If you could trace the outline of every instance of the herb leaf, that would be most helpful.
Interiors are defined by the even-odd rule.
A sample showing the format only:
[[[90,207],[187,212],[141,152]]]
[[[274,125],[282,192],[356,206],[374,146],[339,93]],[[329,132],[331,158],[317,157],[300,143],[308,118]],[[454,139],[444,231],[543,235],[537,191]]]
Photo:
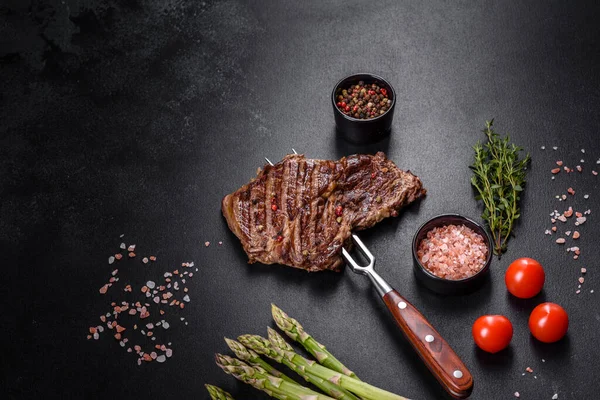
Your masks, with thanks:
[[[511,143],[508,135],[502,137],[492,129],[493,119],[486,122],[486,126],[483,132],[487,138],[487,142],[483,144],[479,142],[473,146],[474,152],[474,163],[469,168],[474,172],[470,182],[477,192],[476,199],[483,202],[484,210],[481,216],[489,226],[494,243],[494,252],[499,258],[506,250],[508,241],[512,233],[514,223],[520,216],[519,199],[525,185],[526,168],[531,159],[528,153],[524,158],[519,158],[519,154],[524,149]]]

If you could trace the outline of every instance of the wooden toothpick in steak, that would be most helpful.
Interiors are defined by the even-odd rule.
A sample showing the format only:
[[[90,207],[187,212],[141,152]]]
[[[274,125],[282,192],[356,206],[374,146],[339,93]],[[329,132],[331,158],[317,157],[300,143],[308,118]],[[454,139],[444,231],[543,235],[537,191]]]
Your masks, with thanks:
[[[256,178],[233,193],[226,196],[222,202],[222,211],[230,228],[239,239],[249,258],[249,263],[260,262],[266,264],[279,263],[312,272],[326,270],[340,271],[343,261],[340,253],[343,246],[351,247],[350,235],[352,231],[371,227],[386,217],[397,215],[399,209],[411,203],[426,193],[419,178],[411,173],[401,170],[381,152],[374,155],[352,155],[336,161],[307,159],[302,155],[288,155],[275,165],[267,165],[259,171]]]

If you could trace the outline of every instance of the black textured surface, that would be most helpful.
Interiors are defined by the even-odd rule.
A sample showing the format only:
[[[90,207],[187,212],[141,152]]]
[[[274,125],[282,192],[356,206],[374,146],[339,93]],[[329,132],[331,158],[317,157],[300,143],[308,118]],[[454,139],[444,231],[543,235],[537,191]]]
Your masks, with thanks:
[[[269,303],[275,302],[299,320],[365,380],[415,399],[444,398],[444,394],[399,333],[365,278],[347,272],[314,274],[280,267],[248,266],[237,239],[228,231],[219,211],[221,197],[248,181],[265,156],[275,161],[294,148],[314,158],[336,158],[350,153],[384,150],[393,161],[421,177],[429,192],[425,200],[361,235],[378,259],[378,271],[426,315],[470,367],[476,381],[472,399],[508,399],[518,390],[522,399],[591,399],[597,395],[600,321],[598,294],[598,178],[589,174],[599,156],[600,29],[598,3],[528,2],[334,2],[138,1],[5,1],[0,6],[0,239],[2,243],[2,391],[10,398],[207,398],[203,383],[219,384],[239,398],[267,398],[222,373],[212,362],[212,353],[227,351],[221,337],[263,332],[270,323]],[[457,212],[476,218],[480,213],[469,185],[470,146],[478,139],[485,120],[496,116],[497,128],[531,151],[533,160],[523,204],[523,219],[505,257],[492,263],[490,283],[471,295],[449,298],[437,296],[416,285],[411,266],[410,241],[419,224],[437,213]],[[189,286],[192,300],[185,312],[190,325],[179,324],[176,313],[169,316],[174,326],[160,337],[173,342],[174,356],[168,363],[136,366],[135,359],[106,334],[97,343],[84,337],[117,291],[102,298],[97,291],[112,270],[105,260],[119,246],[121,233],[142,252],[156,252],[160,261],[144,268],[139,261],[121,267],[122,280],[137,285],[184,261],[194,260],[200,269]],[[382,143],[361,148],[336,140],[329,96],[333,84],[346,74],[367,70],[387,78],[398,92],[392,136]],[[506,294],[502,275],[511,260],[521,256],[536,257],[547,269],[545,290],[533,300],[520,301]],[[543,300],[560,302],[572,317],[568,336],[557,344],[543,345],[530,338],[526,324],[530,309]],[[543,232],[550,227],[548,213],[571,203],[579,210],[593,209],[587,223],[580,227],[582,256],[575,262]],[[473,320],[484,313],[503,314],[511,318],[516,332],[509,350],[493,356],[476,350],[469,333]],[[584,173],[550,179],[549,172],[557,158],[574,167],[583,157]],[[571,186],[578,192],[564,204],[553,198]],[[575,295],[581,266],[589,268],[581,294]],[[535,372],[522,376],[527,365]]]

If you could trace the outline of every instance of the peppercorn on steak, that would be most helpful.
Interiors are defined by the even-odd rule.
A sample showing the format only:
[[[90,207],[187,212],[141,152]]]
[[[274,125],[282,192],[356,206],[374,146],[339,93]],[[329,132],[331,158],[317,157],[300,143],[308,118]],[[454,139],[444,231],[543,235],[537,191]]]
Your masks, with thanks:
[[[222,212],[230,228],[239,239],[249,258],[249,263],[282,264],[312,272],[326,270],[340,271],[343,263],[341,252],[342,246],[351,247],[351,231],[369,228],[388,216],[397,216],[398,210],[426,194],[419,177],[400,169],[381,152],[374,155],[352,155],[336,161],[307,159],[302,155],[289,155],[273,166],[267,165],[258,171],[256,178],[236,191],[224,197],[222,204]]]

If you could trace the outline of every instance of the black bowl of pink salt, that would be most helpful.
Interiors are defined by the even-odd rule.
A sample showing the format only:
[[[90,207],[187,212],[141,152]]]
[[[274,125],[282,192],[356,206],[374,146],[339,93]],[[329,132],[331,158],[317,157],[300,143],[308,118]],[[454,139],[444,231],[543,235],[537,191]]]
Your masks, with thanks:
[[[468,293],[478,288],[488,276],[488,272],[492,257],[492,239],[483,226],[468,218],[457,214],[445,214],[433,218],[423,224],[418,230],[413,239],[412,248],[415,276],[424,286],[437,293],[449,295]]]
[[[365,144],[377,142],[390,134],[396,98],[395,92],[391,84],[379,76],[367,73],[360,73],[348,76],[339,81],[334,87],[332,94],[332,103],[337,132],[346,140],[356,144]]]

